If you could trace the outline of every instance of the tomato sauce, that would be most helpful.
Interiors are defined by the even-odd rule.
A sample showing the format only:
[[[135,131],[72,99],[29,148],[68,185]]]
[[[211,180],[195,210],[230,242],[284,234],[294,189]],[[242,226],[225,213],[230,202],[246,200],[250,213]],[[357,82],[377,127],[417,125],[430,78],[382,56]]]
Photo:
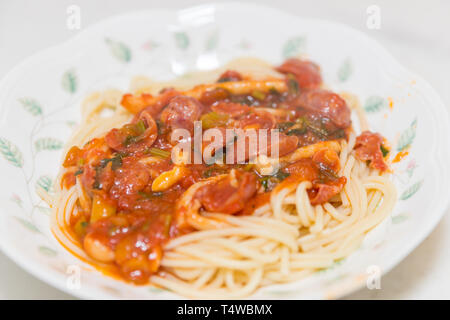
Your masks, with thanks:
[[[355,145],[355,150],[357,158],[363,161],[368,161],[369,166],[382,172],[386,171],[389,168],[384,160],[385,154],[387,155],[388,151],[383,144],[384,139],[381,135],[377,133],[373,133],[369,131],[364,131],[361,135],[357,137]]]
[[[251,214],[256,208],[269,202],[271,190],[280,183],[304,180],[312,181],[313,187],[308,193],[313,204],[324,203],[340,192],[346,183],[345,178],[339,176],[339,159],[333,151],[324,150],[313,157],[289,164],[272,176],[262,176],[250,164],[186,164],[181,171],[171,160],[170,152],[177,141],[172,141],[171,132],[181,127],[192,133],[195,121],[201,120],[204,127],[227,128],[280,129],[280,155],[289,153],[300,147],[322,141],[346,138],[351,129],[350,112],[344,100],[334,93],[318,88],[322,82],[318,66],[308,61],[290,59],[277,69],[285,74],[289,89],[286,93],[273,90],[242,95],[234,95],[223,89],[209,90],[198,99],[180,95],[175,89],[166,89],[161,94],[162,98],[151,105],[152,95],[134,96],[130,94],[123,95],[122,104],[140,110],[129,124],[109,131],[104,138],[94,139],[81,148],[72,147],[67,154],[63,166],[68,169],[62,180],[63,185],[67,188],[77,183],[78,177],[83,189],[92,201],[92,210],[80,209],[83,213],[79,219],[73,219],[71,227],[84,245],[87,252],[96,259],[116,265],[125,279],[139,284],[147,282],[149,277],[158,270],[162,255],[162,247],[166,241],[181,234],[191,232],[193,228],[179,228],[176,221],[176,202],[190,186],[205,179],[224,174],[229,176],[199,189],[194,198],[201,202],[201,210],[231,214]],[[364,138],[356,142],[363,159],[370,159],[376,167],[382,169],[379,154],[371,155]],[[177,181],[162,191],[154,191],[156,182],[166,183],[171,178],[159,179],[162,174],[172,170],[177,176]],[[244,78],[237,71],[229,70],[220,77],[218,81],[240,81]],[[275,114],[269,110],[282,111]],[[227,152],[219,148],[216,152]]]

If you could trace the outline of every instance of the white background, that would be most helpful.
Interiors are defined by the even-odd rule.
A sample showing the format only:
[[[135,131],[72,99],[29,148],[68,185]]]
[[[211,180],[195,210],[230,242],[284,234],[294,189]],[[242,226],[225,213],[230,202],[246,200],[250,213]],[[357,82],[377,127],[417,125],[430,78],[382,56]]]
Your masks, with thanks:
[[[429,81],[440,94],[448,107],[450,103],[450,1],[441,0],[403,1],[350,0],[342,1],[328,1],[318,0],[312,1],[262,0],[255,1],[284,9],[299,16],[319,18],[342,22],[362,31],[376,39],[383,45],[404,65]],[[78,31],[69,31],[66,26],[66,10],[69,5],[75,4],[81,7],[82,29],[106,17],[128,11],[163,7],[172,8],[181,8],[206,2],[190,0],[178,1],[168,0],[164,1],[134,0],[119,1],[67,0],[40,1],[12,0],[0,0],[0,77],[2,77],[19,62],[38,51],[57,44],[75,35]],[[425,241],[399,265],[381,280],[381,290],[361,290],[347,297],[353,299],[450,299],[450,209],[439,225]],[[49,286],[27,274],[0,252],[0,299],[68,299],[72,297]],[[374,4],[381,8],[381,30],[370,30],[366,28],[367,7]]]

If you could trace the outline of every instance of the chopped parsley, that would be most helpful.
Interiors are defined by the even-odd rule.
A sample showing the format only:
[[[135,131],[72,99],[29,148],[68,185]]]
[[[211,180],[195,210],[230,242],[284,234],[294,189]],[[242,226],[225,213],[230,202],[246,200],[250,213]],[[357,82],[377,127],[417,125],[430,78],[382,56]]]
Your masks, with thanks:
[[[294,129],[288,130],[286,133],[286,135],[302,135],[306,133],[307,131],[307,129],[305,128],[296,128]]]
[[[270,191],[279,183],[288,177],[291,174],[280,171],[277,172],[277,173],[271,176],[265,176],[261,178],[260,177],[260,182],[263,187],[265,192]]]
[[[117,155],[112,158],[106,159],[102,159],[100,162],[100,167],[102,168],[104,168],[109,164],[107,163],[111,162],[111,169],[114,170],[115,170],[122,166],[122,158],[126,155],[119,153]]]
[[[293,74],[289,74],[288,73],[287,78],[288,94],[296,95],[299,93],[300,89],[299,85],[294,75]]]
[[[385,157],[389,154],[390,150],[386,148],[382,145],[380,145],[380,149],[383,155],[383,157]]]
[[[278,124],[278,129],[282,132],[286,131],[286,130],[295,125],[295,122],[291,122],[287,121],[289,122],[282,122]]]
[[[217,82],[218,83],[228,82],[235,81],[235,79],[231,77],[222,77],[224,78],[220,78]]]
[[[151,199],[157,197],[161,197],[163,194],[163,192],[147,192],[139,191],[138,193],[141,198],[147,199]]]

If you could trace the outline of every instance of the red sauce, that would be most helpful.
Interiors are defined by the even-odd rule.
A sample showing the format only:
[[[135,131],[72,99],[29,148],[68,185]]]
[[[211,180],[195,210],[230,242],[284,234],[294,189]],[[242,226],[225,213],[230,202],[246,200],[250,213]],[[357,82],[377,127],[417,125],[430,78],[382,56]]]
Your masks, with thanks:
[[[227,70],[219,77],[218,82],[238,81],[243,80],[243,79],[242,75],[238,72],[233,70]]]
[[[319,86],[322,82],[322,78],[320,73],[320,69],[318,65],[310,61],[292,58],[285,61],[282,65],[277,68],[277,71],[287,74],[293,74],[301,88],[315,88]]]
[[[346,181],[346,177],[338,177],[337,173],[339,170],[339,158],[335,152],[327,149],[320,150],[312,158],[302,159],[286,166],[283,170],[291,175],[286,180],[282,182],[287,184],[302,181],[310,181],[312,184],[312,188],[307,191],[312,205],[321,204],[327,202],[334,196],[340,193],[345,185]]]
[[[242,215],[252,215],[254,211],[258,208],[263,206],[269,203],[271,194],[270,192],[263,192],[265,193],[261,193],[257,194],[253,197],[246,203],[244,208],[241,212]]]
[[[235,175],[235,177],[229,176],[216,183],[204,186],[198,191],[197,196],[206,210],[210,212],[219,212],[229,214],[237,213],[243,210],[247,201],[251,199],[256,193],[256,175],[251,173],[238,171]],[[235,180],[234,186],[232,180]]]
[[[356,153],[356,157],[360,160],[364,161],[368,161],[371,168],[377,169],[381,172],[387,171],[388,167],[384,159],[382,149],[383,137],[377,133],[373,133],[369,131],[365,131],[357,137],[354,149]]]
[[[280,129],[279,156],[291,153],[299,147],[326,140],[345,138],[350,127],[350,112],[344,101],[335,93],[317,88],[321,83],[319,68],[311,62],[290,59],[277,69],[286,74],[294,74],[299,88],[314,88],[300,91],[255,93],[247,95],[234,95],[223,89],[206,91],[199,100],[181,95],[171,88],[161,91],[161,99],[153,100],[151,95],[124,95],[122,101],[131,110],[140,110],[129,124],[110,130],[104,138],[94,139],[81,148],[71,147],[62,166],[69,168],[62,180],[66,188],[74,185],[78,176],[85,191],[90,198],[101,202],[108,209],[103,217],[91,222],[93,213],[83,211],[80,219],[72,219],[71,226],[82,242],[87,238],[99,241],[111,255],[111,260],[107,254],[107,260],[116,266],[124,279],[138,283],[146,283],[150,275],[158,270],[162,254],[162,246],[168,239],[193,231],[192,227],[180,228],[175,221],[177,202],[186,190],[195,183],[214,176],[229,174],[223,178],[202,187],[195,194],[195,199],[200,201],[201,210],[231,214],[251,214],[257,208],[269,202],[271,190],[280,183],[289,183],[307,180],[312,182],[313,188],[308,191],[312,204],[325,203],[341,191],[346,182],[344,177],[338,177],[339,159],[334,151],[325,149],[318,152],[311,158],[301,160],[286,166],[278,174],[271,176],[262,176],[250,165],[236,163],[221,165],[191,164],[184,167],[184,176],[166,190],[157,192],[152,191],[152,184],[162,173],[175,168],[170,158],[170,152],[174,144],[170,134],[177,128],[187,129],[192,134],[194,121],[212,119],[209,124],[222,130],[226,128]],[[385,165],[377,151],[380,147],[380,136],[365,132],[357,141],[356,149],[360,157],[371,161],[372,166],[385,170]],[[226,71],[218,81],[239,81],[243,78],[237,71]],[[285,116],[275,116],[261,108],[286,109]],[[156,162],[144,160],[151,156],[161,160]],[[247,150],[246,159],[256,156]],[[276,146],[267,141],[269,151]],[[214,152],[227,152],[219,148]]]

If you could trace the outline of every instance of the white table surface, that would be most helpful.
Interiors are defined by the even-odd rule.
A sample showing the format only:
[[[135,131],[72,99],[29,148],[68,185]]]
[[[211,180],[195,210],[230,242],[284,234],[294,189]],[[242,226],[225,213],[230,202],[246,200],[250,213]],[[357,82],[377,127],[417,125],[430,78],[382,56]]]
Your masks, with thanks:
[[[259,2],[278,7],[301,16],[327,19],[345,23],[368,34],[376,39],[407,67],[425,78],[439,93],[446,104],[450,107],[450,38],[447,34],[450,30],[450,1],[442,0],[432,0],[416,2],[404,0],[398,1],[355,0],[339,1],[310,1],[264,0]],[[66,28],[66,10],[69,5],[78,5],[81,9],[82,28],[109,16],[127,11],[162,7],[180,8],[206,2],[190,0],[164,1],[134,0],[121,1],[59,0],[28,1],[24,0],[0,0],[0,77],[2,77],[19,62],[38,51],[57,44],[78,33]],[[363,289],[348,296],[349,299],[450,299],[450,210],[448,210],[442,221],[424,242],[394,269],[382,278],[380,290]],[[0,252],[0,299],[72,299],[72,297],[44,283],[23,271]],[[369,30],[366,26],[366,10],[369,5],[378,5],[381,10],[381,30]]]

